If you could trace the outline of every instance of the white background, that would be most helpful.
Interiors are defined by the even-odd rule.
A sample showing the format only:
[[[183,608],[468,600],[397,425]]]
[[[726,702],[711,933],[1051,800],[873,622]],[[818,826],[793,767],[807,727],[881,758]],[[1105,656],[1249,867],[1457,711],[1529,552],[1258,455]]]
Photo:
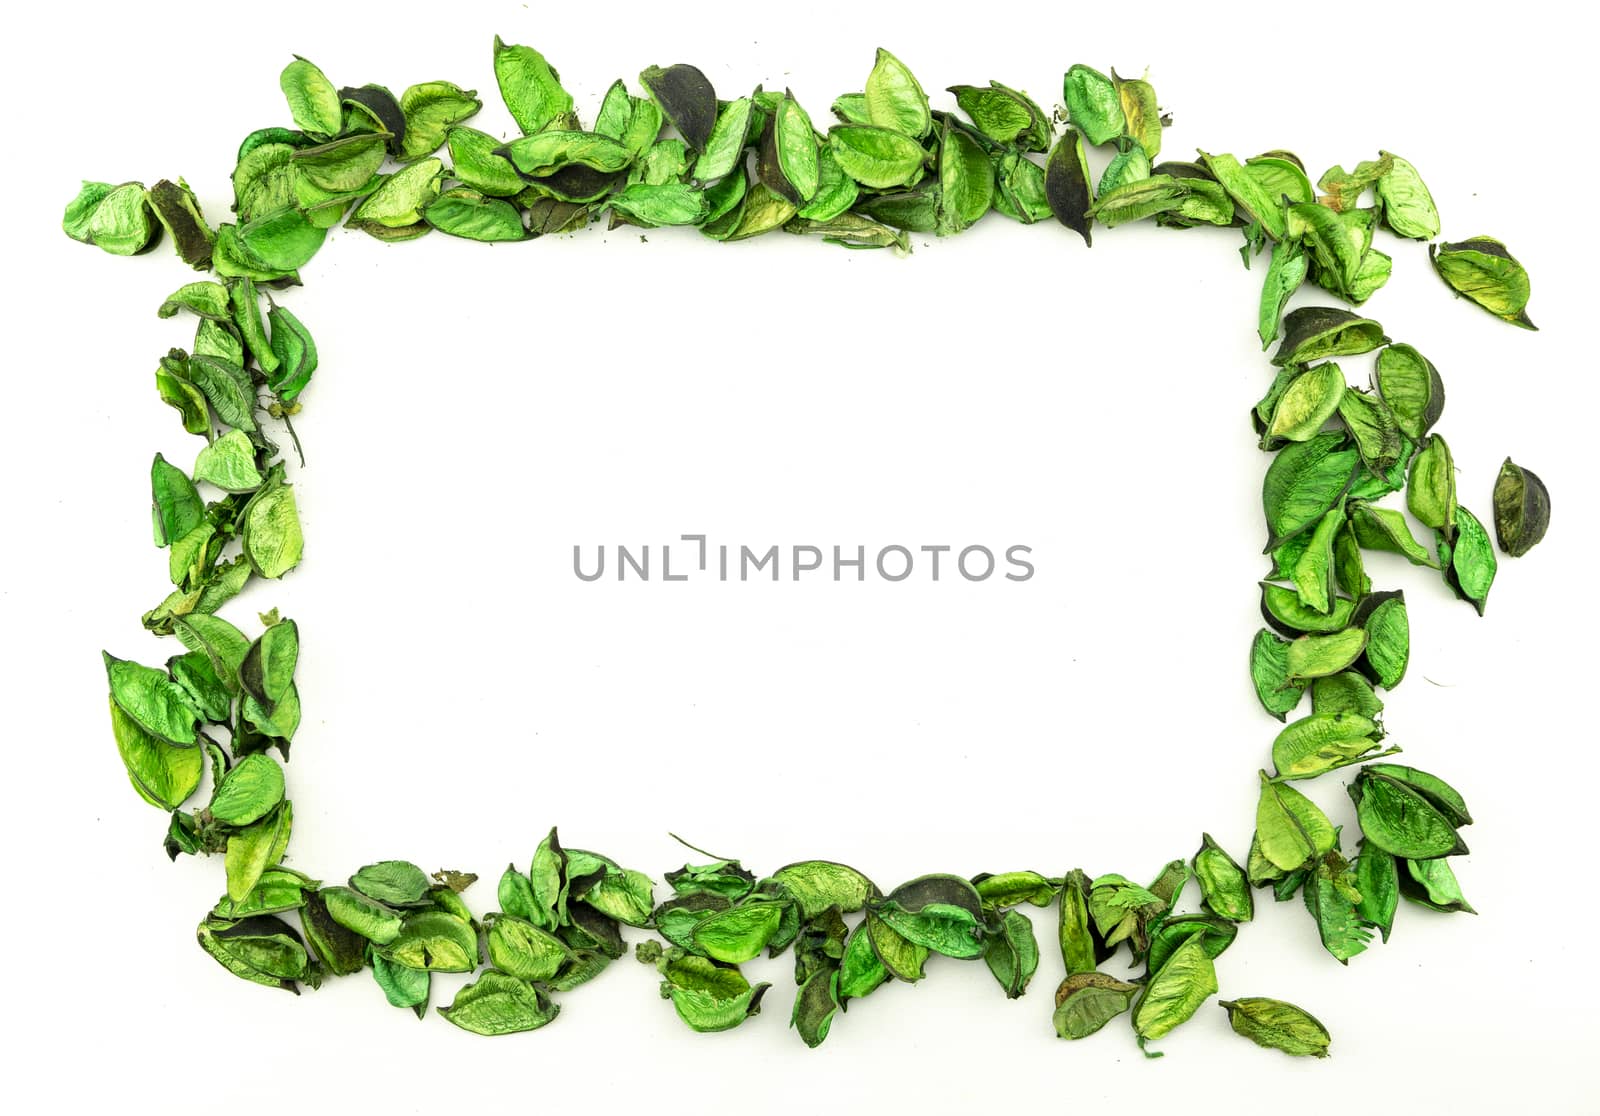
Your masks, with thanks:
[[[365,1099],[396,1111],[589,1104],[705,1113],[878,1107],[942,1113],[994,1102],[1052,1111],[1075,1102],[1233,1112],[1246,1096],[1318,1113],[1381,1097],[1391,1109],[1592,1111],[1593,774],[1593,170],[1578,29],[1536,4],[1443,16],[1276,5],[1102,7],[762,6],[279,3],[200,13],[56,6],[9,33],[14,142],[7,191],[10,515],[3,579],[11,899],[5,928],[17,1065],[37,1101],[146,1111],[215,1103],[237,1113]],[[721,1037],[689,1034],[631,959],[568,996],[550,1029],[491,1042],[389,1008],[364,976],[298,999],[235,981],[194,947],[193,928],[221,889],[220,864],[165,862],[161,818],[130,792],[109,738],[98,649],[157,663],[172,651],[137,626],[164,591],[165,556],[149,546],[147,464],[154,449],[187,464],[196,446],[151,389],[156,357],[190,333],[153,310],[189,274],[169,251],[117,260],[61,237],[55,222],[80,179],[187,177],[214,221],[226,214],[233,150],[247,130],[287,120],[275,75],[296,51],[342,84],[452,79],[484,94],[480,128],[505,131],[488,50],[493,33],[543,49],[590,119],[607,84],[655,62],[696,61],[725,96],[790,85],[824,127],[833,95],[860,87],[880,42],[911,64],[928,90],[996,78],[1054,104],[1069,63],[1150,75],[1174,120],[1163,154],[1294,148],[1314,173],[1396,149],[1427,176],[1451,237],[1500,236],[1533,273],[1532,335],[1451,299],[1416,243],[1390,242],[1396,277],[1367,310],[1441,367],[1463,502],[1487,520],[1494,472],[1507,453],[1545,476],[1556,508],[1546,543],[1502,568],[1482,621],[1428,572],[1373,558],[1378,583],[1407,589],[1415,644],[1386,721],[1407,760],[1455,780],[1478,816],[1458,871],[1479,918],[1403,909],[1393,939],[1342,968],[1321,951],[1302,906],[1265,902],[1217,967],[1224,996],[1271,995],[1306,1005],[1334,1032],[1333,1061],[1295,1061],[1233,1037],[1213,1004],[1145,1061],[1121,1022],[1079,1045],[1052,1036],[1053,914],[1035,918],[1046,956],[1029,996],[1007,1003],[982,965],[937,961],[923,985],[887,988],[841,1017],[815,1053],[787,1031],[790,958],[749,968],[777,985],[761,1017]],[[397,247],[337,231],[285,301],[317,334],[323,361],[298,427],[309,457],[296,486],[309,543],[302,569],[230,608],[236,622],[275,604],[302,624],[305,719],[290,765],[295,865],[333,881],[379,857],[479,871],[478,911],[508,858],[524,865],[546,827],[656,875],[684,861],[668,830],[764,871],[801,857],[845,858],[887,886],[924,871],[1111,870],[1146,879],[1210,831],[1242,860],[1274,725],[1256,706],[1243,664],[1257,621],[1260,456],[1245,418],[1272,374],[1252,335],[1261,271],[1240,268],[1235,231],[1101,230],[1092,251],[1057,226],[1019,227],[993,215],[968,234],[898,258],[776,236],[729,247],[680,230],[604,232],[491,248],[435,236]],[[580,584],[570,573],[572,544],[661,544],[691,531],[734,545],[1031,544],[1039,574],[1030,582]],[[1353,830],[1339,776],[1311,792]]]

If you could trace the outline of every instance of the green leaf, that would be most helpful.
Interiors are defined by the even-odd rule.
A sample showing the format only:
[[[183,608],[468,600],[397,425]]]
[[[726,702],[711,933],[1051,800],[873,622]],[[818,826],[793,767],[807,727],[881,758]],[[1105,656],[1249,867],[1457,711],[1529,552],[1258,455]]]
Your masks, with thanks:
[[[1100,1030],[1112,1019],[1128,1010],[1139,990],[1139,986],[1119,981],[1105,974],[1092,971],[1069,973],[1057,989],[1053,1024],[1059,1038],[1074,1040],[1083,1038]]]
[[[310,959],[299,935],[287,922],[270,915],[261,915],[235,922],[211,917],[200,924],[197,933],[200,946],[228,971],[245,980],[298,993],[297,982],[313,977]]]
[[[1360,464],[1359,451],[1347,444],[1344,433],[1335,431],[1313,435],[1308,441],[1292,443],[1278,453],[1267,470],[1263,483],[1263,504],[1269,535],[1267,550],[1271,550],[1318,523],[1348,489]]]
[[[509,915],[501,915],[490,922],[487,938],[490,962],[497,968],[523,980],[540,982],[552,980],[574,956],[573,951],[556,936],[522,919]]]
[[[717,98],[712,84],[698,68],[685,64],[676,64],[665,68],[650,66],[640,74],[640,81],[666,118],[678,131],[691,148],[700,153],[706,151],[718,114]]]
[[[1135,1032],[1142,1041],[1151,1041],[1162,1037],[1192,1017],[1204,1001],[1218,991],[1214,966],[1201,937],[1195,936],[1185,941],[1148,983],[1132,1017]]]
[[[196,457],[194,481],[208,483],[231,493],[251,492],[266,480],[255,464],[256,451],[248,436],[237,428],[204,447]]]
[[[256,887],[266,871],[280,860],[286,850],[292,827],[292,807],[286,800],[257,821],[228,835],[225,853],[225,865],[228,898],[235,903],[243,903]]]
[[[1440,219],[1431,194],[1413,165],[1401,157],[1383,151],[1383,156],[1392,163],[1389,172],[1376,181],[1376,192],[1382,209],[1384,221],[1397,236],[1429,241],[1440,233]]]
[[[559,75],[540,52],[530,47],[506,44],[496,35],[494,42],[493,66],[501,97],[517,126],[525,136],[542,131],[553,121],[573,111],[574,100],[561,84]]]
[[[1287,784],[1271,782],[1263,771],[1256,818],[1256,835],[1261,855],[1274,866],[1284,872],[1291,872],[1333,849],[1337,839],[1332,824],[1318,807],[1297,790]]]
[[[712,914],[695,924],[692,937],[695,947],[713,960],[736,964],[751,960],[758,956],[777,933],[782,919],[784,904],[780,902],[753,900],[721,912]]]
[[[337,89],[317,66],[296,55],[293,61],[280,74],[279,84],[287,102],[296,127],[312,135],[333,136],[341,130],[342,108]]]
[[[522,217],[515,206],[501,199],[487,197],[473,190],[459,187],[446,191],[428,205],[424,212],[424,218],[431,227],[450,235],[485,242],[511,242],[526,239],[527,233]]]
[[[402,94],[400,100],[406,124],[399,157],[403,161],[417,160],[436,152],[444,142],[450,129],[479,111],[483,105],[473,90],[464,90],[448,81],[432,81],[408,87]]]
[[[257,753],[242,757],[225,775],[216,788],[208,808],[213,818],[227,825],[245,826],[263,817],[284,800],[285,784],[283,772],[278,763],[265,754]]]
[[[1099,146],[1121,136],[1124,132],[1126,123],[1119,94],[1111,78],[1087,66],[1075,63],[1064,75],[1064,100],[1069,118],[1090,144]]]
[[[1530,282],[1526,270],[1498,240],[1480,236],[1461,242],[1430,245],[1429,252],[1435,271],[1453,291],[1475,303],[1493,315],[1522,328],[1536,330],[1525,309],[1530,296]]]
[[[281,464],[271,471],[264,486],[251,498],[242,515],[241,535],[244,553],[257,575],[270,579],[280,578],[299,564],[303,551],[303,536],[292,487],[283,482]]]
[[[983,954],[986,965],[1009,999],[1016,999],[1023,995],[1037,968],[1039,959],[1039,950],[1030,919],[1019,911],[1011,910],[1001,918],[999,932],[988,934]]]
[[[1419,792],[1399,780],[1364,769],[1349,791],[1357,806],[1357,815],[1363,834],[1371,844],[1400,858],[1421,860],[1466,853],[1467,849],[1449,819]]]
[[[110,704],[113,731],[119,753],[134,789],[150,804],[165,811],[177,810],[198,788],[203,768],[203,752],[197,747],[179,747],[146,731],[137,720],[124,711],[113,698]]]
[[[130,661],[118,659],[103,652],[112,701],[139,729],[159,740],[178,747],[194,747],[197,742],[196,723],[200,716],[185,691],[164,672]]]
[[[1218,1005],[1227,1011],[1231,1027],[1237,1033],[1263,1047],[1298,1056],[1328,1057],[1331,1038],[1325,1027],[1310,1014],[1290,1003],[1261,997],[1247,997],[1232,1001],[1221,1001]]]
[[[480,962],[477,931],[466,921],[445,911],[425,910],[408,915],[403,921],[397,936],[382,948],[382,954],[389,960],[412,968],[448,972],[472,972]]]
[[[886,129],[913,140],[920,140],[932,130],[932,119],[926,94],[909,68],[887,50],[878,48],[874,65],[865,84],[864,103],[868,119],[875,127]]]
[[[165,547],[182,538],[202,524],[205,512],[204,504],[190,479],[179,469],[171,465],[158,452],[153,459],[151,469],[153,539],[158,547]]]
[[[365,865],[350,878],[350,886],[372,899],[390,906],[403,907],[414,906],[426,902],[433,885],[426,873],[408,861],[391,860]],[[269,633],[279,630],[286,625],[276,625]]]
[[[1516,464],[1508,457],[1503,463],[1493,490],[1494,521],[1496,538],[1502,551],[1513,558],[1523,556],[1543,538],[1548,528],[1550,512],[1550,498],[1548,490],[1542,480],[1530,470]]]
[[[883,190],[910,185],[921,174],[926,154],[919,142],[896,131],[873,125],[835,125],[828,133],[829,145],[838,164],[849,177],[867,188]]]
[[[439,1009],[439,1014],[455,1025],[472,1033],[491,1036],[530,1031],[543,1027],[556,1017],[560,1009],[535,987],[507,973],[490,970],[460,990],[450,1005]]]
[[[859,911],[880,894],[873,882],[854,868],[831,861],[812,860],[793,863],[777,870],[770,878],[782,885],[785,893],[799,905],[802,920],[809,921],[836,905],[844,914]]]

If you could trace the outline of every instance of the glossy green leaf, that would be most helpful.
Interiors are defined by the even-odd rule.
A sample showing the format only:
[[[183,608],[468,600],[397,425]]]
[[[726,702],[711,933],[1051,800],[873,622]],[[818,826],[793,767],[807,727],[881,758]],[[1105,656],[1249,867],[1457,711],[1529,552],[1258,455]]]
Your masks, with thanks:
[[[310,958],[298,933],[285,921],[272,915],[260,915],[235,922],[211,917],[200,924],[197,933],[200,946],[228,971],[245,980],[298,993],[297,982],[311,979],[313,975]]]
[[[1309,680],[1341,672],[1358,660],[1367,645],[1368,635],[1362,629],[1353,628],[1324,635],[1304,635],[1290,642],[1287,649],[1287,669],[1289,678],[1295,680]]]
[[[1391,763],[1371,764],[1367,769],[1375,775],[1381,775],[1401,783],[1424,798],[1454,826],[1458,827],[1472,824],[1472,818],[1463,797],[1454,787],[1437,776],[1413,767]]]
[[[573,111],[574,100],[561,84],[559,75],[540,52],[530,47],[506,44],[496,35],[494,42],[493,62],[496,79],[503,102],[524,136],[544,130],[554,120]]]
[[[303,536],[292,487],[283,481],[279,469],[274,469],[264,486],[253,496],[243,512],[241,534],[244,553],[257,575],[269,579],[279,578],[297,566],[303,553]]]
[[[1259,997],[1247,997],[1232,1001],[1221,1001],[1219,1005],[1227,1011],[1230,1024],[1235,1032],[1266,1048],[1279,1050],[1291,1055],[1324,1058],[1328,1056],[1331,1038],[1325,1027],[1309,1013],[1287,1002]]]
[[[292,828],[293,817],[291,803],[284,801],[258,820],[228,835],[224,857],[227,886],[227,897],[235,903],[242,903],[256,887],[267,870],[278,863],[286,851]]]
[[[829,908],[837,906],[844,914],[859,911],[879,895],[877,887],[863,874],[849,866],[829,861],[813,860],[793,863],[775,871],[771,878],[782,885],[786,894],[797,903],[803,920],[813,919]]]
[[[284,307],[273,305],[268,312],[272,348],[279,361],[279,369],[270,386],[283,402],[292,402],[306,386],[317,366],[318,357],[315,343],[310,333],[297,318]]]
[[[352,975],[365,968],[368,945],[366,940],[333,920],[319,891],[298,889],[301,901],[301,922],[307,944],[324,969],[334,976]],[[257,889],[258,893],[273,886],[271,877],[286,876],[305,880],[302,875],[281,867],[267,871]],[[300,886],[316,887],[314,880]]]
[[[696,177],[703,181],[719,179],[733,171],[739,164],[744,151],[751,121],[752,101],[747,96],[721,105],[703,151],[695,162],[694,169]]]
[[[1465,897],[1448,859],[1405,860],[1406,874],[1399,879],[1401,893],[1410,900],[1437,911],[1477,913]]]
[[[432,881],[419,867],[407,861],[392,860],[373,863],[359,868],[349,881],[351,887],[372,899],[389,906],[406,907],[422,904],[433,887]],[[285,625],[280,625],[268,631],[276,631]]]
[[[1092,218],[1088,215],[1093,202],[1088,169],[1080,133],[1069,127],[1057,141],[1049,156],[1045,170],[1044,187],[1050,210],[1061,223],[1083,237],[1086,245],[1092,244]]]
[[[1264,438],[1303,442],[1315,436],[1338,409],[1346,390],[1344,375],[1337,363],[1327,362],[1308,369],[1292,381],[1277,402]]]
[[[1294,242],[1278,241],[1273,244],[1270,262],[1264,277],[1258,312],[1258,332],[1264,351],[1279,336],[1284,312],[1290,298],[1301,286],[1308,273],[1309,261],[1302,247]]]
[[[150,804],[166,811],[176,810],[198,789],[203,767],[203,752],[195,747],[179,747],[146,731],[137,720],[124,711],[113,698],[110,707],[114,735],[119,753],[134,789]]]
[[[869,909],[864,923],[870,943],[887,972],[896,979],[913,983],[924,978],[923,967],[931,952],[926,946],[907,940]]]
[[[982,874],[973,878],[972,882],[986,908],[1004,909],[1027,903],[1039,907],[1046,907],[1052,904],[1062,885],[1060,880],[1052,880],[1035,871],[1017,871],[997,874]]]
[[[1299,308],[1286,315],[1283,322],[1283,339],[1273,359],[1275,365],[1303,364],[1327,358],[1370,352],[1389,342],[1377,322],[1338,308],[1312,306]]]
[[[1428,437],[1419,447],[1412,461],[1406,491],[1408,509],[1423,525],[1433,528],[1450,540],[1455,537],[1458,510],[1453,458],[1450,450],[1443,438],[1436,434]]]
[[[1493,490],[1493,501],[1495,534],[1501,551],[1512,557],[1522,557],[1543,538],[1548,528],[1550,512],[1550,498],[1548,490],[1542,480],[1530,470],[1516,464],[1508,456],[1502,465]]]
[[[857,926],[848,939],[839,969],[837,993],[841,1009],[847,1010],[848,1001],[866,996],[890,979],[890,974],[873,947],[865,921]]]
[[[405,132],[400,146],[399,159],[407,162],[423,158],[437,151],[444,143],[450,128],[475,115],[483,106],[473,90],[464,90],[448,81],[432,81],[410,86],[400,96],[400,105],[405,117]],[[497,76],[500,70],[497,57]]]
[[[1364,668],[1376,685],[1392,690],[1403,678],[1409,661],[1410,645],[1409,621],[1403,592],[1394,592],[1375,595],[1366,599],[1358,611],[1356,621],[1367,633],[1368,639],[1364,654]]]
[[[1403,513],[1395,509],[1377,507],[1361,503],[1355,503],[1350,506],[1350,519],[1356,540],[1363,548],[1400,554],[1413,564],[1437,568],[1438,564],[1432,553],[1413,536]]]
[[[879,128],[886,129],[913,140],[920,140],[932,130],[932,119],[926,94],[909,68],[887,50],[880,47],[864,88],[864,105],[869,122]]]
[[[1398,862],[1391,854],[1363,839],[1360,844],[1360,852],[1352,866],[1355,886],[1361,897],[1355,908],[1357,916],[1364,924],[1379,929],[1386,943],[1391,931],[1399,897]]]
[[[336,87],[314,64],[297,56],[280,74],[279,85],[287,101],[296,127],[312,135],[331,136],[341,131],[342,107]]]
[[[1336,632],[1348,626],[1354,614],[1356,603],[1351,599],[1341,597],[1333,599],[1329,611],[1323,612],[1304,604],[1296,591],[1263,581],[1262,586],[1262,613],[1269,623],[1287,634]]]
[[[1497,572],[1498,563],[1490,536],[1479,520],[1466,507],[1457,507],[1456,512],[1457,533],[1453,541],[1446,538],[1441,531],[1438,537],[1437,547],[1447,582],[1460,598],[1473,604],[1480,616],[1485,611],[1487,597]]]
[[[265,478],[255,464],[255,448],[245,433],[239,430],[233,430],[200,450],[195,463],[195,481],[209,483],[227,492],[240,493],[253,491],[263,483]]]
[[[285,783],[282,767],[275,761],[262,753],[244,756],[227,773],[216,788],[208,808],[212,816],[225,824],[237,826],[246,825],[264,816],[284,799]]]
[[[375,981],[392,1007],[411,1009],[420,1020],[425,1012],[431,989],[431,974],[425,970],[414,969],[392,962],[372,951],[370,960]]]
[[[1299,704],[1306,683],[1290,678],[1288,664],[1288,641],[1279,638],[1267,629],[1261,629],[1252,642],[1249,665],[1252,679],[1258,699],[1266,710],[1281,721]]]
[[[981,133],[1000,144],[1019,144],[1029,151],[1044,151],[1048,146],[1051,133],[1049,121],[1041,108],[1025,95],[991,80],[989,86],[960,85],[949,87],[948,91],[954,95],[958,105],[971,119]]]
[[[989,211],[994,195],[994,171],[987,154],[969,135],[947,123],[942,134],[939,164],[940,195],[939,230],[944,236],[963,231]]]
[[[1092,145],[1101,145],[1123,135],[1126,123],[1118,90],[1111,78],[1087,66],[1075,64],[1065,73],[1063,96],[1069,119]]]
[[[227,362],[211,356],[196,353],[188,362],[189,377],[200,390],[222,423],[248,432],[256,431],[257,425],[254,414],[257,403],[254,386],[249,377],[238,363]]]
[[[1375,187],[1385,223],[1397,235],[1412,239],[1429,240],[1438,235],[1441,227],[1439,215],[1430,192],[1413,165],[1401,157],[1383,151],[1382,156],[1390,162],[1390,171],[1376,181]]]
[[[835,125],[828,133],[829,145],[838,164],[849,177],[866,187],[883,190],[910,185],[922,172],[926,154],[919,143],[896,131],[873,125]]]
[[[403,922],[403,916],[386,906],[347,887],[334,886],[323,889],[320,894],[333,921],[379,946],[387,946],[399,936]]]
[[[1139,986],[1119,981],[1105,974],[1091,970],[1069,974],[1058,987],[1053,1022],[1058,1037],[1065,1039],[1080,1039],[1099,1031],[1112,1019],[1128,1010],[1139,990]]]
[[[871,908],[879,921],[907,941],[944,955],[959,958],[975,958],[983,953],[982,903],[975,888],[966,880],[956,876],[933,875],[921,877],[902,885]]]
[[[352,227],[365,228],[376,227],[389,230],[409,228],[420,224],[425,207],[439,195],[443,178],[443,161],[432,157],[419,160],[390,176],[355,209],[348,222]]]
[[[670,182],[657,185],[632,184],[608,200],[611,206],[637,223],[649,227],[668,225],[695,225],[704,220],[708,213],[709,208],[703,191],[684,183]]]
[[[703,72],[691,65],[676,64],[665,68],[651,66],[640,74],[640,81],[666,118],[697,153],[706,151],[718,114],[718,105],[714,88]]]
[[[1256,836],[1262,857],[1280,870],[1288,872],[1301,868],[1309,861],[1330,851],[1335,847],[1336,837],[1332,824],[1318,807],[1293,787],[1270,781],[1263,771],[1256,817]]]
[[[670,956],[662,964],[661,997],[671,1000],[678,1015],[692,1030],[703,1033],[722,1031],[738,1025],[759,1012],[761,1000],[770,985],[765,982],[752,986],[736,968],[720,966],[704,958],[692,955]]]
[[[1435,270],[1448,286],[1459,295],[1467,298],[1495,316],[1526,329],[1536,330],[1525,310],[1530,294],[1530,282],[1525,268],[1513,257],[1502,243],[1489,237],[1477,237],[1466,241],[1429,246],[1429,254]]]
[[[450,1006],[439,1008],[439,1014],[455,1025],[475,1034],[494,1036],[535,1030],[546,1025],[556,1017],[560,1009],[542,991],[510,974],[489,969],[458,992]]]
[[[1143,79],[1125,80],[1118,77],[1113,69],[1112,77],[1122,109],[1125,123],[1124,132],[1153,161],[1160,152],[1163,123],[1153,87]]]
[[[1399,780],[1364,769],[1350,789],[1351,797],[1356,800],[1358,819],[1367,842],[1400,858],[1423,859],[1463,854],[1467,851],[1450,820],[1420,793]]]
[[[1314,713],[1285,727],[1275,739],[1272,750],[1276,777],[1280,779],[1300,779],[1314,777],[1355,762],[1378,747],[1381,729],[1369,719],[1357,713]]]
[[[1142,1042],[1158,1040],[1192,1017],[1204,1001],[1218,991],[1214,966],[1201,937],[1191,937],[1178,948],[1164,966],[1153,975],[1134,1010],[1132,1019],[1134,1030]]]
[[[751,960],[758,956],[778,932],[783,913],[783,904],[779,902],[753,900],[727,910],[709,915],[694,926],[692,937],[695,947],[713,960],[735,964]]]
[[[383,947],[383,953],[389,960],[412,968],[449,972],[471,972],[480,961],[477,932],[470,924],[455,915],[443,911],[425,910],[405,916],[397,937]]]
[[[509,915],[501,915],[490,922],[487,937],[489,960],[495,967],[522,980],[540,982],[552,980],[574,956],[573,951],[557,937],[525,920]]]
[[[1320,433],[1303,442],[1292,443],[1278,453],[1267,470],[1263,483],[1263,503],[1269,534],[1268,550],[1316,525],[1344,494],[1353,480],[1360,462],[1359,452],[1347,443],[1342,431]]]
[[[153,539],[158,547],[165,547],[182,538],[201,524],[204,516],[204,504],[190,479],[182,471],[171,465],[158,452],[153,459],[151,469]]]
[[[1405,344],[1391,344],[1379,352],[1372,382],[1394,414],[1402,432],[1413,440],[1422,440],[1441,416],[1445,401],[1445,394],[1442,380],[1433,364],[1413,347]]]
[[[1238,930],[1237,924],[1230,920],[1214,914],[1184,914],[1165,919],[1151,934],[1147,960],[1149,970],[1153,973],[1158,972],[1183,944],[1193,938],[1199,939],[1203,950],[1209,958],[1215,959],[1228,949],[1237,938]]]
[[[1014,999],[1023,995],[1037,968],[1039,960],[1039,950],[1030,919],[1019,911],[1011,910],[1001,918],[998,933],[990,933],[986,940],[983,955],[986,965],[1008,998]]]
[[[1238,922],[1249,922],[1253,917],[1253,897],[1243,868],[1207,834],[1203,834],[1202,845],[1193,858],[1192,865],[1206,907],[1223,918]]]
[[[450,174],[463,185],[484,195],[494,197],[511,197],[520,193],[526,184],[510,162],[495,151],[502,146],[501,141],[486,133],[464,125],[456,125],[447,131],[446,142],[451,164]]]
[[[164,672],[131,661],[118,659],[103,652],[112,703],[141,730],[156,739],[178,747],[193,747],[197,741],[196,723],[200,715],[184,690]]]

